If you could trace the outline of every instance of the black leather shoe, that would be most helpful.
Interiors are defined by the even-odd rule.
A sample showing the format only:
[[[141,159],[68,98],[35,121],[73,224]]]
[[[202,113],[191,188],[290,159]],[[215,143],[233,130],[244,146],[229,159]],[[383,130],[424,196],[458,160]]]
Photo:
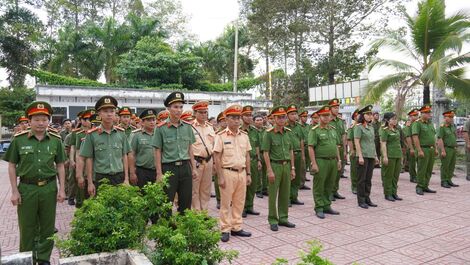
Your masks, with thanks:
[[[377,207],[377,204],[375,204],[370,201],[365,203],[370,207]]]
[[[347,180],[348,177],[344,175],[341,175],[340,178],[346,178]]]
[[[276,224],[271,224],[270,227],[271,230],[274,231],[278,231],[278,225]]]
[[[394,202],[395,200],[395,198],[391,195],[386,195],[385,198],[386,200]]]
[[[55,227],[54,229],[54,233],[58,233],[59,230]]]
[[[355,194],[357,194],[357,189],[352,189],[352,193]]]
[[[247,217],[247,212],[245,211],[242,212],[242,217],[245,218]]]
[[[320,219],[324,219],[325,217],[324,213],[322,212],[316,212],[316,216]]]
[[[304,205],[304,203],[300,201],[298,199],[296,200],[291,201],[291,204],[296,205]]]
[[[211,193],[210,197],[213,198],[217,197],[216,196],[215,194]]]
[[[452,187],[459,187],[459,185],[455,184],[450,180],[449,179],[448,184]]]
[[[290,222],[285,222],[287,223],[279,223],[279,226],[282,226],[290,228],[295,228],[295,224],[294,224]]]
[[[325,214],[337,215],[341,214],[339,212],[334,210],[330,208],[331,209],[327,209],[323,211]]]
[[[426,188],[422,190],[425,192],[430,193],[436,193],[436,191],[434,190],[428,189],[430,188]]]
[[[221,236],[221,241],[224,242],[228,242],[230,237],[230,233],[226,232],[223,232]]]
[[[311,188],[304,185],[299,188],[301,190],[311,190]]]
[[[364,209],[368,209],[369,208],[367,204],[365,203],[359,203],[358,206]]]
[[[256,197],[261,198],[263,198],[263,194],[261,193],[256,193]]]
[[[334,194],[334,198],[339,199],[345,199],[345,197],[341,195],[337,192]]]
[[[253,210],[246,210],[246,214],[255,215],[260,215],[260,213]]]
[[[217,202],[216,207],[218,209],[220,209],[220,202]]]
[[[404,200],[402,198],[395,194],[393,195],[392,195],[394,199],[399,201]]]
[[[242,230],[238,231],[231,231],[231,235],[233,236],[246,237],[251,237],[252,234],[249,232]]]
[[[305,180],[306,182],[310,182],[311,180],[307,178]]]
[[[330,195],[330,199],[329,197],[330,201],[336,201],[336,198],[332,195]]]
[[[451,187],[448,183],[444,181],[445,182],[441,182],[441,187],[447,188],[451,188]]]
[[[268,196],[268,192],[267,191],[263,191],[262,193],[264,196]]]
[[[75,201],[74,198],[69,198],[68,201],[68,205],[72,206],[75,205]]]
[[[424,195],[424,193],[422,189],[421,188],[417,188],[416,191],[417,194],[420,195]]]

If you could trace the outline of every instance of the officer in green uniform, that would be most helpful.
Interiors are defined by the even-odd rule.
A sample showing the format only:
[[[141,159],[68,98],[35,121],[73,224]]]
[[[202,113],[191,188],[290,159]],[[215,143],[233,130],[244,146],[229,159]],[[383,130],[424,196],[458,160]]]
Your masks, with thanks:
[[[346,134],[345,128],[343,120],[338,117],[340,104],[339,99],[335,98],[330,100],[328,105],[331,107],[331,115],[333,116],[331,120],[330,125],[334,127],[340,140],[340,144],[338,145],[340,153],[340,156],[342,160],[342,167],[345,167],[346,157],[345,151],[347,143]],[[332,188],[331,200],[340,199],[344,199],[346,198],[338,193],[339,187],[339,183],[341,176],[342,170],[339,170],[336,180],[335,179],[333,190]]]
[[[380,145],[381,147],[380,140],[380,131],[381,125],[380,120],[380,116],[379,112],[374,112],[373,115],[373,119],[371,123],[372,127],[374,128],[375,140],[375,146],[377,157],[380,161],[381,154]],[[378,164],[374,167],[379,168],[380,168],[380,164]]]
[[[457,185],[452,182],[452,178],[454,173],[456,161],[456,155],[457,141],[456,128],[454,124],[454,118],[455,112],[451,110],[443,113],[444,118],[444,122],[439,129],[437,134],[439,147],[441,156],[441,186],[445,188],[457,187],[460,185]]]
[[[307,181],[311,181],[307,177],[306,173],[310,171],[310,166],[311,162],[308,153],[308,135],[310,130],[313,126],[312,125],[307,123],[308,117],[308,112],[304,110],[299,113],[300,124],[303,130],[303,141],[304,145],[305,157],[304,174],[301,180],[300,186],[299,190],[310,190],[310,188],[305,185],[306,180]]]
[[[421,118],[412,124],[412,134],[414,145],[418,154],[417,163],[418,168],[417,173],[417,180],[416,193],[423,196],[423,192],[436,193],[436,191],[429,189],[429,183],[432,173],[435,156],[437,156],[436,139],[436,134],[434,126],[431,120],[431,112],[432,110],[430,105],[425,105],[419,110],[421,114]]]
[[[274,127],[267,130],[263,138],[261,149],[267,168],[268,182],[269,180],[268,189],[269,197],[268,220],[271,231],[278,231],[278,225],[294,228],[296,225],[288,221],[288,209],[291,180],[295,179],[295,173],[293,147],[293,143],[291,137],[291,130],[285,127],[287,118],[286,107],[282,106],[277,106],[270,111],[274,119]]]
[[[385,199],[389,201],[402,200],[397,194],[397,184],[402,166],[401,165],[402,153],[400,141],[400,133],[397,127],[397,122],[398,124],[396,113],[388,112],[383,115],[384,126],[379,129],[382,155],[381,156],[382,165],[381,168],[381,173]]]
[[[266,172],[266,165],[264,161],[264,159],[262,159],[262,154],[260,151],[260,156],[261,168],[258,173],[258,184],[257,188],[256,195],[259,198],[263,198],[265,194],[266,196],[267,194],[267,188],[268,184]],[[264,116],[260,114],[256,114],[253,119],[254,123],[254,126],[258,133],[259,142],[261,146],[261,144],[265,130],[264,123]]]
[[[216,119],[217,123],[217,127],[215,130],[215,132],[216,134],[226,129],[227,125],[225,119],[224,112],[220,112],[217,117]],[[214,176],[213,175],[214,183],[214,187],[216,195],[216,208],[219,209],[220,209],[220,189],[218,183],[218,178],[216,174],[217,174],[215,169],[213,172]]]
[[[156,111],[152,109],[146,109],[138,116],[142,121],[142,128],[133,131],[130,142],[132,152],[135,159],[131,159],[129,164],[130,172],[130,177],[131,183],[136,184],[141,188],[149,182],[156,182],[156,175],[154,154],[154,150],[151,144],[156,125]]]
[[[262,168],[259,149],[260,145],[260,136],[258,130],[252,125],[253,119],[253,107],[248,105],[242,108],[241,114],[243,123],[242,122],[241,130],[247,133],[251,145],[250,156],[251,182],[249,186],[247,186],[245,199],[244,210],[242,213],[242,217],[247,217],[247,214],[256,215],[261,214],[253,209],[255,193],[258,186],[259,180],[259,172]]]
[[[291,183],[290,198],[290,203],[296,205],[304,205],[304,203],[298,200],[298,193],[302,179],[305,175],[305,161],[304,138],[304,132],[302,127],[298,121],[298,107],[294,104],[292,104],[287,107],[287,112],[286,110],[288,121],[286,128],[291,129],[291,136],[293,148],[294,158],[294,166],[296,170],[296,175],[294,179]]]
[[[87,191],[88,183],[83,176],[84,172],[86,175],[85,166],[85,159],[79,155],[81,146],[86,138],[86,132],[92,128],[91,124],[91,120],[92,116],[96,114],[94,109],[88,109],[82,113],[80,120],[81,126],[80,130],[74,132],[75,143],[74,144],[75,150],[76,156],[75,154],[76,167],[75,174],[73,177],[73,186],[76,190],[74,192],[76,196],[76,208],[80,208],[82,206],[84,199],[89,198]]]
[[[320,124],[315,126],[310,130],[308,138],[309,152],[311,159],[311,170],[314,174],[313,185],[313,194],[316,216],[321,219],[325,218],[324,213],[338,215],[339,213],[331,208],[330,194],[337,176],[337,172],[341,167],[341,160],[339,154],[339,146],[340,140],[336,133],[336,129],[329,125],[331,112],[330,106],[325,106],[316,112],[320,117]]]
[[[72,130],[65,142],[65,145],[69,147],[69,151],[68,155],[69,161],[69,172],[67,176],[66,174],[67,180],[67,196],[69,205],[75,205],[75,194],[77,190],[76,181],[76,157],[78,156],[76,150],[76,138],[77,132],[83,130],[82,119],[82,115],[86,112],[84,110],[77,113],[78,123],[76,128]]]
[[[162,179],[163,173],[168,172],[172,173],[168,181],[169,186],[166,191],[169,201],[173,202],[176,194],[178,194],[178,209],[179,213],[183,214],[185,210],[191,208],[192,196],[192,178],[197,178],[196,165],[192,150],[192,145],[196,140],[192,128],[190,124],[179,119],[183,111],[184,98],[184,94],[180,92],[173,92],[165,99],[164,104],[167,108],[169,112],[169,118],[157,125],[151,145],[155,148],[155,161],[157,182]]]
[[[119,109],[119,118],[120,122],[119,127],[123,128],[125,131],[126,136],[129,138],[132,131],[136,129],[135,127],[131,125],[131,120],[132,112],[130,108],[128,107],[123,107]]]
[[[411,129],[413,123],[418,119],[419,111],[418,109],[413,109],[409,112],[408,113],[409,119],[406,124],[403,130],[405,138],[405,142],[407,149],[407,153],[408,169],[410,177],[410,182],[415,183],[417,183],[417,171],[416,166],[417,168],[416,161],[417,163],[416,154],[416,149],[413,144]]]
[[[80,150],[80,156],[84,157],[88,184],[88,194],[93,197],[98,190],[101,180],[107,179],[111,185],[117,185],[122,183],[129,184],[128,167],[128,154],[130,150],[129,142],[125,133],[124,129],[113,125],[114,121],[115,111],[118,103],[116,99],[110,96],[104,96],[95,103],[95,108],[101,118],[102,124],[98,127],[92,129],[88,131],[85,139]],[[95,177],[96,185],[93,182],[93,176]]]
[[[351,190],[353,194],[357,194],[357,159],[355,150],[354,139],[354,128],[357,124],[358,113],[359,109],[356,109],[352,114],[351,119],[352,117],[352,122],[350,127],[348,128],[347,133],[347,138],[349,150],[350,167],[351,185]]]
[[[56,201],[63,202],[65,198],[65,174],[64,163],[67,159],[60,136],[46,130],[52,114],[52,108],[47,102],[37,101],[30,104],[25,111],[30,123],[30,129],[16,134],[3,159],[9,163],[9,178],[12,190],[11,201],[17,208],[20,236],[20,252],[33,251],[33,260],[39,264],[49,264],[54,242],[50,238],[55,232]],[[57,174],[59,178],[59,185],[57,185],[56,178]],[[19,186],[17,182],[17,175],[20,179]]]

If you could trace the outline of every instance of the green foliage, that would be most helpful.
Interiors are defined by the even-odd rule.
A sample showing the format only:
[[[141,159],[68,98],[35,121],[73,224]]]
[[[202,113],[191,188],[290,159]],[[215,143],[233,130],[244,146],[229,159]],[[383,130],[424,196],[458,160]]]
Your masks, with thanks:
[[[218,243],[220,240],[220,232],[218,228],[216,219],[208,216],[206,212],[198,212],[187,210],[184,215],[176,214],[169,219],[160,219],[158,223],[150,228],[149,238],[155,240],[155,251],[150,256],[153,263],[158,265],[162,264],[185,265],[214,264],[226,260],[231,261],[239,254],[235,251],[224,251],[219,248]]]
[[[32,76],[36,77],[39,84],[57,85],[80,86],[101,87],[105,87],[109,85],[92,80],[88,79],[83,79],[66,76],[61,75],[37,69],[34,69],[29,72]]]
[[[233,89],[233,84],[232,82],[222,83],[211,83],[207,81],[203,81],[198,84],[198,88],[203,91],[212,91],[216,92],[227,91],[232,91]],[[246,91],[255,87],[263,83],[263,81],[257,78],[242,78],[237,81],[237,91],[242,92],[242,91]]]
[[[322,245],[317,241],[309,241],[308,244],[310,245],[310,249],[308,253],[305,253],[305,252],[301,250],[299,254],[301,259],[302,260],[296,264],[299,265],[333,265],[333,263],[324,258],[323,258],[317,255],[322,251]],[[288,264],[288,261],[284,259],[280,258],[278,258],[275,263],[272,264],[275,265],[283,265]]]
[[[23,87],[17,87],[15,88],[0,88],[0,112],[2,116],[2,126],[12,126],[16,124],[16,119],[20,116],[25,114],[25,110],[28,105],[35,99],[35,90]]]

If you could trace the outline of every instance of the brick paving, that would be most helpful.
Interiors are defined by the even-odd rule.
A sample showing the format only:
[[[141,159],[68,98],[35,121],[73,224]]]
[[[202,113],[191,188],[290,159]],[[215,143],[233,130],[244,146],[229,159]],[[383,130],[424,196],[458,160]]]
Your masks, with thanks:
[[[320,255],[338,265],[355,263],[380,265],[385,264],[470,264],[470,181],[466,181],[462,171],[456,171],[455,183],[461,186],[457,188],[445,189],[440,187],[439,170],[435,170],[430,187],[437,190],[437,194],[415,195],[414,184],[409,182],[407,173],[401,174],[399,185],[399,194],[404,200],[400,202],[389,202],[384,200],[381,186],[380,169],[375,169],[371,198],[379,207],[366,210],[357,207],[355,196],[350,191],[350,179],[341,179],[340,193],[347,197],[346,200],[337,200],[332,206],[342,214],[338,216],[327,215],[326,219],[321,220],[315,217],[313,210],[312,191],[300,191],[300,200],[305,202],[305,206],[293,206],[289,211],[289,220],[298,226],[294,229],[280,227],[278,232],[270,232],[267,220],[267,197],[260,199],[255,197],[255,209],[261,212],[260,217],[249,216],[245,220],[244,229],[253,233],[252,238],[241,238],[231,237],[229,242],[220,244],[222,248],[238,250],[240,254],[238,259],[232,264],[271,264],[277,258],[286,258],[291,265],[298,261],[298,251],[308,249],[307,241],[318,240],[323,244],[323,250]],[[0,242],[3,255],[17,253],[19,244],[16,210],[10,203],[10,187],[7,174],[7,163],[0,161]],[[56,226],[61,234],[67,233],[74,208],[64,203],[58,206]],[[214,198],[210,205],[210,215],[217,216]],[[52,262],[57,265],[58,251],[54,248]],[[312,181],[306,183],[311,186]]]

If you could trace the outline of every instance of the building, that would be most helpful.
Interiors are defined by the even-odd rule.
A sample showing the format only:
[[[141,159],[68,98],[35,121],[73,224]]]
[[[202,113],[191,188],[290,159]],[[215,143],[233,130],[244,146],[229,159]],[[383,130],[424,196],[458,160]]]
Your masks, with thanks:
[[[95,102],[101,97],[107,95],[115,97],[118,101],[119,106],[127,106],[134,110],[137,115],[146,108],[152,108],[158,111],[165,109],[163,103],[165,98],[173,91],[169,90],[155,90],[139,89],[96,87],[60,86],[44,85],[38,85],[35,87],[36,93],[36,100],[48,101],[53,107],[54,113],[52,120],[55,123],[60,122],[66,118],[75,118],[79,111],[90,108],[94,108]],[[188,91],[182,91],[185,95],[186,103],[183,110],[190,110],[192,104],[199,100],[205,100],[209,101],[209,117],[215,117],[228,106],[232,104],[251,105],[257,110],[265,110],[272,107],[272,102],[263,100],[254,100],[252,94],[246,93],[222,92]]]

